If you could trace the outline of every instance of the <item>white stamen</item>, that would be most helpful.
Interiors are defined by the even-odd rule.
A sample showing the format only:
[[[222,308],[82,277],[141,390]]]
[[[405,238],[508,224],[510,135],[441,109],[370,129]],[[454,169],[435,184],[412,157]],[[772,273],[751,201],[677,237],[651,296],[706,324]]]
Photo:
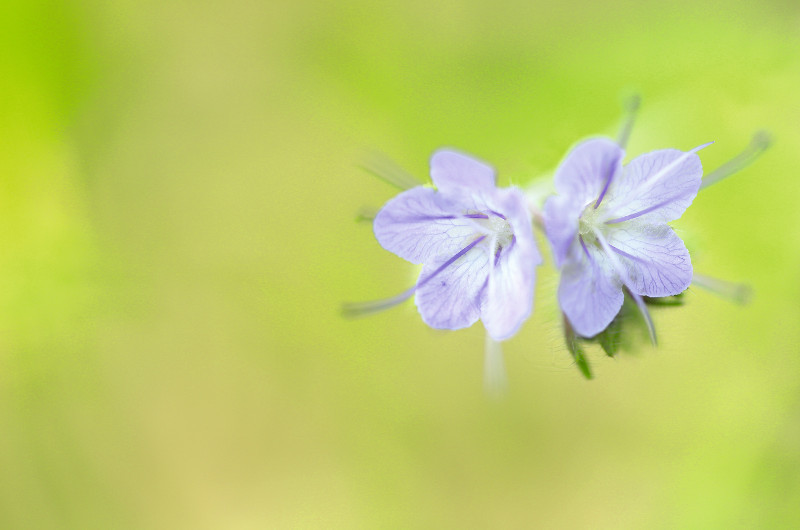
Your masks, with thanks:
[[[488,332],[486,334],[484,364],[484,384],[485,390],[488,396],[495,399],[503,397],[507,390],[507,380],[501,343],[492,339]]]
[[[739,154],[703,178],[700,188],[701,190],[726,178],[740,171],[745,168],[757,159],[771,144],[771,138],[768,132],[764,131],[758,131],[753,137],[749,145]]]
[[[619,133],[617,141],[618,145],[625,150],[641,101],[641,98],[639,94],[634,94],[625,101],[624,106],[627,114]]]
[[[371,151],[364,155],[361,167],[365,170],[381,180],[401,190],[407,190],[422,185],[420,181],[385,155],[375,151]]]
[[[343,304],[342,309],[343,316],[350,318],[356,318],[376,313],[393,307],[400,304],[411,297],[415,292],[416,286],[390,298],[365,302],[347,303]]]
[[[693,273],[692,284],[693,284],[710,292],[738,304],[748,304],[752,297],[752,290],[749,285],[738,283],[730,282],[707,276],[696,273]]]
[[[494,249],[498,246],[504,247],[510,244],[514,236],[511,226],[508,220],[488,212],[488,219],[480,218],[470,219],[473,226],[475,226],[480,233],[488,237],[492,243],[491,247]]]
[[[601,218],[603,215],[600,210],[594,208],[595,201],[590,201],[585,207],[579,218],[579,233],[585,239],[593,240],[594,236],[593,232],[602,222]]]

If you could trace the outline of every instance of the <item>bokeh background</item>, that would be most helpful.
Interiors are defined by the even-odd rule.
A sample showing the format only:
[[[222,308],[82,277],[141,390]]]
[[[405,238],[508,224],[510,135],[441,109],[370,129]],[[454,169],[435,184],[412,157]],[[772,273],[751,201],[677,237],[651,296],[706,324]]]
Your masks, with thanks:
[[[190,1],[3,1],[0,20],[0,528],[533,528],[787,528],[800,526],[800,8],[792,1],[559,2]],[[368,150],[379,150],[425,181],[429,153],[443,145],[455,146],[494,163],[503,183],[525,184],[554,168],[571,144],[589,134],[615,134],[622,117],[621,101],[635,91],[644,97],[628,153],[717,142],[700,155],[709,170],[740,152],[757,128],[769,129],[776,143],[755,165],[702,193],[675,227],[691,246],[696,271],[753,286],[753,302],[742,307],[692,287],[682,308],[654,312],[662,344],[612,359],[590,348],[595,380],[584,381],[561,342],[552,266],[540,268],[535,315],[505,348],[511,390],[503,401],[488,400],[482,389],[483,329],[444,333],[425,328],[411,303],[365,320],[344,320],[340,303],[389,296],[409,287],[416,270],[377,245],[368,224],[355,221],[361,207],[378,207],[397,192],[357,167]]]

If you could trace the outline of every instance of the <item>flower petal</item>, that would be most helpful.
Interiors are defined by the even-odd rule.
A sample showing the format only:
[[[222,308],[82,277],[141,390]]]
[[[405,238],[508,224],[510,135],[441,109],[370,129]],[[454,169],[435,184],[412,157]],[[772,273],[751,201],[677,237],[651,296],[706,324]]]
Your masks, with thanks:
[[[703,171],[699,157],[693,152],[685,152],[673,149],[665,149],[641,155],[627,164],[622,174],[610,188],[605,206],[611,223],[635,219],[651,223],[666,222],[678,219],[691,203],[699,190]]]
[[[432,277],[431,276],[453,256],[442,255],[424,265],[420,277],[415,302],[424,322],[433,328],[442,329],[458,329],[470,326],[479,319],[482,299],[484,295],[489,269],[489,253],[484,245],[477,245]]]
[[[557,169],[554,180],[557,193],[568,196],[585,205],[592,200],[597,200],[604,191],[608,183],[614,180],[621,170],[625,152],[621,147],[609,139],[597,138],[581,142],[570,151],[567,156]]]
[[[447,149],[436,150],[430,161],[432,180],[437,189],[444,191],[455,188],[469,188],[473,191],[489,190],[495,187],[495,172],[492,167],[474,158],[456,151]]]
[[[514,335],[532,312],[535,277],[535,260],[536,254],[530,246],[526,249],[522,249],[516,244],[502,254],[489,272],[486,296],[481,311],[481,318],[488,333],[495,340],[505,340]]]
[[[581,246],[579,241],[572,246],[567,264],[563,267],[558,292],[559,304],[569,320],[576,333],[584,337],[591,337],[604,330],[612,321],[622,306],[624,299],[620,280],[610,261],[603,252],[593,245]]]
[[[545,202],[543,215],[546,234],[553,250],[556,266],[560,267],[566,259],[571,247],[575,243],[578,230],[579,218],[584,206],[584,202],[574,200],[571,196],[561,195],[556,195],[551,197]]]
[[[421,263],[441,254],[454,255],[468,243],[467,239],[475,234],[476,230],[471,220],[465,218],[461,215],[475,204],[470,203],[458,204],[460,197],[448,198],[430,188],[417,187],[399,194],[387,203],[376,215],[373,226],[375,236],[382,247],[413,263]]]
[[[493,256],[487,284],[487,293],[481,311],[481,318],[490,336],[495,340],[504,340],[513,336],[532,312],[535,280],[535,268],[542,260],[534,239],[531,224],[530,215],[526,207],[524,196],[517,188],[498,190],[491,204],[504,214],[511,225],[514,235],[514,241],[497,256]]]
[[[672,296],[682,292],[691,284],[693,271],[689,253],[682,241],[667,224],[656,225],[630,222],[621,223],[617,228],[608,231],[608,243],[628,270],[628,279],[631,283],[631,289],[642,295],[652,297]]]

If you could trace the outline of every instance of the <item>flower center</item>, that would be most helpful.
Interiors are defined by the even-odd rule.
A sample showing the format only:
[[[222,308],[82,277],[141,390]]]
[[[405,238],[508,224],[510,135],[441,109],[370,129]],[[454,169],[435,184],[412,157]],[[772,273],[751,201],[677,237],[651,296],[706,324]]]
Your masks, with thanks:
[[[489,216],[489,229],[494,233],[496,242],[500,247],[504,247],[510,244],[513,238],[513,232],[509,222],[505,219],[497,216]]]
[[[598,209],[594,208],[594,201],[590,201],[585,208],[579,218],[579,222],[578,233],[587,243],[595,240],[594,230],[598,223]]]
[[[489,236],[488,240],[493,242],[495,248],[493,249],[494,253],[503,248],[508,246],[513,242],[514,236],[512,228],[508,220],[503,216],[494,212],[470,212],[465,215],[473,220],[479,231],[484,237]]]

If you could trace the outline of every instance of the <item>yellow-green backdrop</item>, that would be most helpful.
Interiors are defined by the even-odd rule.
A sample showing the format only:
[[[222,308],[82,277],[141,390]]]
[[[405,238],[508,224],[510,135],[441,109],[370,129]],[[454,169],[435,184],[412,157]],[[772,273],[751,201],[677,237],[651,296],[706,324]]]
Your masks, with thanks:
[[[0,527],[101,529],[416,528],[788,528],[800,526],[800,8],[792,1],[541,2],[209,1],[4,1],[0,10]],[[702,193],[675,227],[691,247],[696,271],[750,284],[756,296],[743,307],[691,288],[685,307],[654,312],[662,343],[613,360],[590,348],[596,379],[584,381],[561,342],[552,265],[540,268],[535,314],[505,347],[511,389],[504,401],[489,401],[482,391],[482,328],[444,333],[425,328],[411,302],[372,318],[347,322],[338,314],[341,302],[395,295],[413,281],[414,267],[377,246],[369,225],[354,221],[360,207],[381,205],[396,192],[358,168],[365,151],[380,150],[424,180],[431,151],[452,145],[494,163],[503,183],[525,184],[555,167],[570,145],[586,135],[616,133],[624,96],[641,93],[644,103],[628,149],[632,155],[663,147],[686,149],[714,140],[700,155],[711,170],[739,152],[758,128],[769,129],[776,143],[755,165]]]

